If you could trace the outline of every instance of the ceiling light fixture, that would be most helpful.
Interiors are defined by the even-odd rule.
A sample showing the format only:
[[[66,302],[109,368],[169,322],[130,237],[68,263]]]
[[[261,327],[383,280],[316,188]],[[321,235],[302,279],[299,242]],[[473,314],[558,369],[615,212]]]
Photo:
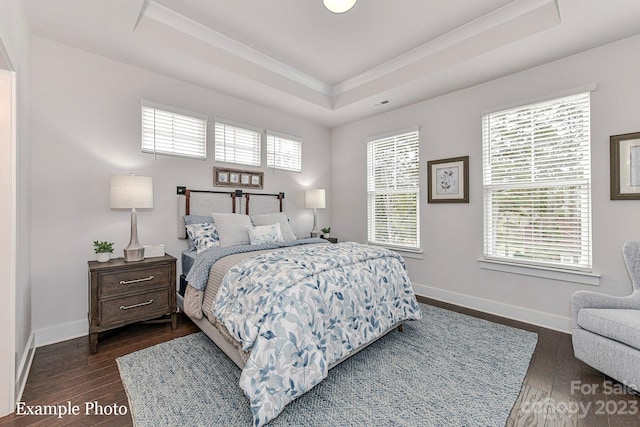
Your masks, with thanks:
[[[349,11],[355,4],[357,0],[323,0],[324,6],[330,11],[337,14],[343,13]]]

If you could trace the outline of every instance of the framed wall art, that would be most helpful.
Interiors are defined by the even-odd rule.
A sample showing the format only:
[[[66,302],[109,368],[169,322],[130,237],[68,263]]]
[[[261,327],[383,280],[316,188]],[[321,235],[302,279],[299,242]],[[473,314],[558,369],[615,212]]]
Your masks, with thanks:
[[[219,167],[213,167],[214,182],[214,186],[261,189],[263,188],[264,172],[231,169]]]
[[[640,200],[640,132],[610,136],[610,200]]]
[[[469,156],[465,156],[431,161],[427,161],[428,189],[428,203],[469,203]]]

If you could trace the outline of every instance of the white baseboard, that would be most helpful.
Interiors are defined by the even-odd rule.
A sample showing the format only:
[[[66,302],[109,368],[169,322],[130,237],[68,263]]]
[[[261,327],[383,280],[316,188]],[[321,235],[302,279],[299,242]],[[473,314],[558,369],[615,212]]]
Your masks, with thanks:
[[[88,335],[88,324],[87,320],[81,320],[79,321],[71,322],[46,328],[39,329],[35,331],[36,339],[35,341],[36,347],[40,347],[71,339],[83,336]]]
[[[35,332],[32,332],[29,337],[18,368],[15,386],[15,398],[16,402],[21,401],[22,396],[28,377],[29,372],[34,358],[36,348],[35,343]]]
[[[419,284],[413,283],[415,294],[448,303],[519,321],[566,333],[571,333],[571,319],[568,317],[564,317],[529,309],[524,307],[516,306],[485,299]]]

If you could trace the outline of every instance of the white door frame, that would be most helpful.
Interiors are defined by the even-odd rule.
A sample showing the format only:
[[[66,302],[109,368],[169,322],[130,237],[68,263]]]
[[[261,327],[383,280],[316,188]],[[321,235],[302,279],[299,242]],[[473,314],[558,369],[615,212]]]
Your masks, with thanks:
[[[16,102],[16,74],[9,52],[0,32],[0,88],[0,234],[10,238],[0,240],[0,325],[4,325],[0,330],[0,365],[0,417],[13,412],[15,408],[16,354],[16,256],[17,251],[16,230],[16,180],[17,176],[16,161],[17,137]]]

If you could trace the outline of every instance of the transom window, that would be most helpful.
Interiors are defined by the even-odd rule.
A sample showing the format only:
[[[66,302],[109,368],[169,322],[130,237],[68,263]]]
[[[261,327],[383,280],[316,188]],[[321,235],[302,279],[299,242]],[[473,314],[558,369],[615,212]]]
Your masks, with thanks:
[[[420,246],[419,213],[419,130],[411,131],[369,140],[367,146],[368,225],[368,239],[370,243],[410,250],[419,250]]]
[[[585,270],[590,271],[592,266],[590,139],[590,92],[483,115],[484,254],[485,258],[552,267]]]
[[[302,141],[298,138],[276,133],[271,131],[267,131],[267,167],[277,169],[288,171],[298,172],[302,172]]]
[[[181,113],[169,111],[166,107],[161,108],[146,101],[141,103],[142,143],[142,151],[146,153],[169,155],[201,159],[206,159],[206,138],[207,116],[195,113]]]
[[[261,166],[261,131],[225,122],[215,121],[215,161],[222,162],[253,166]]]

